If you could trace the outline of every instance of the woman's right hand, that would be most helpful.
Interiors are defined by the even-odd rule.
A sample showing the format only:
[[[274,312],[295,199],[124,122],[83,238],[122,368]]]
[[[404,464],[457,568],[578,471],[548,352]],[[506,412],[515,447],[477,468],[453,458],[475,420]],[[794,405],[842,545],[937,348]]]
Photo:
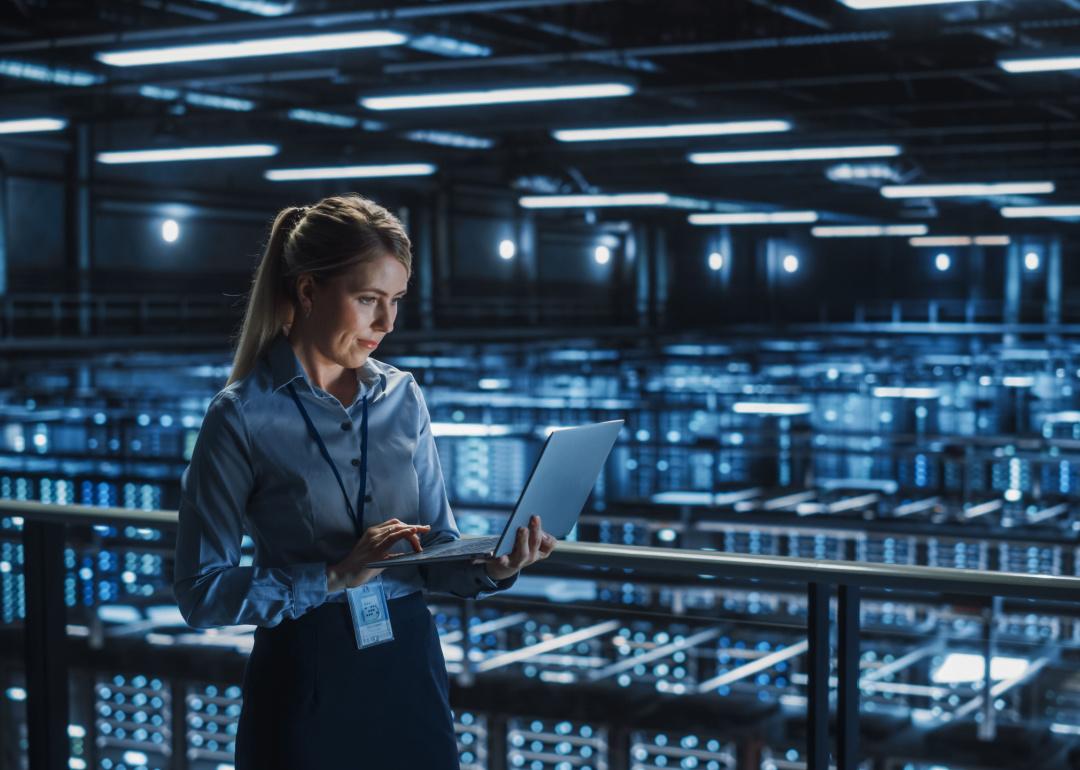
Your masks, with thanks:
[[[422,551],[419,536],[430,530],[430,525],[414,525],[406,524],[395,518],[368,528],[343,560],[327,567],[327,590],[331,593],[364,584],[381,573],[382,569],[365,568],[361,565],[385,558],[393,546],[399,541],[405,539],[409,540],[416,552]]]

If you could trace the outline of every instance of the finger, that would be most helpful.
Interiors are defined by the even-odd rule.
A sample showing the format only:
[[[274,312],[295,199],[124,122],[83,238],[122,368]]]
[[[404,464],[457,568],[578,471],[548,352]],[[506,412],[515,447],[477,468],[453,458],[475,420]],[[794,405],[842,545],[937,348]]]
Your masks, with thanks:
[[[415,534],[408,528],[396,531],[390,534],[377,546],[377,550],[382,551],[387,551],[400,540],[407,539],[411,537],[415,537]]]
[[[413,548],[414,552],[421,552],[423,549],[418,535],[414,532],[409,535],[409,540]]]
[[[373,540],[373,545],[377,548],[388,547],[387,544],[395,542],[405,536],[416,534],[417,527],[410,525],[400,525],[396,528],[385,532]]]
[[[517,532],[513,551],[511,557],[511,561],[519,561],[527,555],[528,549],[528,531],[525,527],[520,527]]]
[[[539,547],[543,534],[539,524],[539,517],[535,515],[530,517],[528,543],[530,554],[535,554]]]
[[[546,558],[554,550],[556,542],[556,538],[546,533],[543,536],[539,549],[542,558]]]
[[[516,569],[519,569],[528,564],[530,555],[529,544],[529,529],[522,527],[518,531],[513,551],[509,556],[510,566]]]

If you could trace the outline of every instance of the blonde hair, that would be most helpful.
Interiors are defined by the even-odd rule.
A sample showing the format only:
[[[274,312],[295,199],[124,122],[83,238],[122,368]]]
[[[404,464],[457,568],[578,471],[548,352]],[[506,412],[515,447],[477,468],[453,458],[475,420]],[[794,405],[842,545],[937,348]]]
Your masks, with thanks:
[[[291,323],[297,305],[296,277],[309,272],[317,280],[330,279],[345,272],[356,264],[375,260],[384,255],[394,256],[411,275],[411,244],[401,222],[385,208],[357,194],[327,197],[310,207],[286,207],[275,217],[264,253],[255,272],[236,346],[228,385],[248,375],[263,352],[284,326]]]

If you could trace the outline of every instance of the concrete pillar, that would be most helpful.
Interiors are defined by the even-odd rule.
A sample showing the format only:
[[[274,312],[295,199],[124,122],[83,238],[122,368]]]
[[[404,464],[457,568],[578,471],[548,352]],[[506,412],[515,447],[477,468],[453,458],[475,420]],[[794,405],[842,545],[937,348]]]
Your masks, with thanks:
[[[524,287],[524,297],[530,321],[536,323],[539,319],[539,272],[537,235],[535,217],[532,212],[522,210],[519,208],[515,216],[514,231],[514,239],[516,243],[516,255],[518,284]]]
[[[6,169],[0,159],[0,296],[6,295],[8,291],[8,262],[7,239],[7,226],[10,219],[10,213],[8,209],[7,178]]]
[[[654,290],[651,295],[651,317],[654,328],[659,329],[666,325],[667,317],[667,307],[671,280],[667,233],[663,227],[657,226],[654,231],[655,235],[655,244],[653,252],[653,272]]]
[[[1046,298],[1045,313],[1045,322],[1051,326],[1058,326],[1061,322],[1062,284],[1062,249],[1060,236],[1054,236],[1048,240],[1045,252]],[[1052,332],[1047,339],[1056,342],[1060,341],[1060,335]]]
[[[985,270],[985,252],[983,246],[974,246],[970,248],[968,272],[969,278],[968,282],[969,290],[967,298],[968,302],[968,311],[965,315],[970,322],[978,317],[977,308],[979,301],[983,299],[983,289]]]
[[[434,288],[435,284],[433,246],[433,223],[432,208],[428,199],[410,208],[409,232],[413,242],[416,262],[414,271],[419,312],[419,327],[424,330],[431,330],[434,325]]]
[[[1006,252],[1004,300],[1004,315],[1003,320],[1007,328],[1020,323],[1021,290],[1022,286],[1022,249],[1020,243],[1013,239]],[[1011,345],[1017,343],[1018,336],[1014,329],[1007,329],[1003,337],[1004,344]]]
[[[449,194],[445,188],[441,188],[434,197],[432,216],[434,247],[432,276],[434,281],[433,296],[434,300],[432,315],[442,312],[450,299],[450,282],[452,273],[450,223],[449,208]]]
[[[69,181],[69,195],[68,214],[69,218],[68,265],[79,302],[78,323],[78,336],[89,336],[91,332],[91,273],[93,266],[92,198],[91,189],[93,157],[92,128],[90,124],[82,123],[75,126]]]
[[[650,232],[648,226],[643,224],[635,224],[628,235],[626,247],[628,254],[632,254],[635,267],[635,292],[634,297],[637,325],[642,328],[650,326],[649,309],[653,283],[650,272],[651,254]]]

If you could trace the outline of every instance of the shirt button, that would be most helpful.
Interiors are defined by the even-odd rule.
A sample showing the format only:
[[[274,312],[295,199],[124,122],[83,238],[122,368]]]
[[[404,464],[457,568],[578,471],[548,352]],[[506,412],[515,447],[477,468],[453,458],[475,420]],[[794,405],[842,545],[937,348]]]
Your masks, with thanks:
[[[354,458],[351,460],[351,464],[355,467],[359,467],[361,463],[361,459],[359,458]]]
[[[341,423],[340,427],[343,431],[347,431],[351,430],[352,426],[352,422],[347,420]]]

